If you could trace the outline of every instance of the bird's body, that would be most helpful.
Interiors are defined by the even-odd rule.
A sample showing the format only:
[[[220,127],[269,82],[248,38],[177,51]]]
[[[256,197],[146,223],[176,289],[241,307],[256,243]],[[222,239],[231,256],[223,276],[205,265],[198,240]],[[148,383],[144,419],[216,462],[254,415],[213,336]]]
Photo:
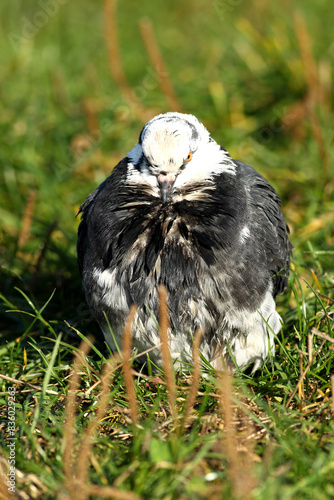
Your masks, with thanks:
[[[159,343],[159,333],[155,319],[158,315],[158,287],[163,284],[167,289],[171,324],[170,341],[171,356],[178,362],[191,362],[192,335],[199,326],[204,330],[200,351],[215,367],[220,369],[223,360],[231,365],[227,345],[240,368],[252,362],[258,367],[270,351],[274,353],[274,336],[281,328],[280,319],[275,307],[275,297],[286,287],[291,247],[288,238],[288,229],[281,213],[279,197],[267,181],[248,165],[232,159],[209,135],[206,129],[194,116],[175,113],[167,113],[156,117],[143,128],[137,145],[115,168],[111,176],[85,200],[80,209],[83,215],[79,228],[78,255],[87,302],[100,325],[110,347],[115,348],[108,321],[119,344],[131,304],[138,304],[133,336],[134,345],[140,353]],[[159,348],[149,352],[154,362],[160,363]]]

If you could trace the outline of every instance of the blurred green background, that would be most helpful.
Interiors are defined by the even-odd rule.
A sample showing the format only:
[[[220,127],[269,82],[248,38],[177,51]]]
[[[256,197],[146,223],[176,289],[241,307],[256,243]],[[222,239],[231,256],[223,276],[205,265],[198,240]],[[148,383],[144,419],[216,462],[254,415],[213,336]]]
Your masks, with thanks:
[[[55,309],[63,315],[62,307],[72,307],[70,296],[77,297],[80,284],[75,259],[76,230],[78,222],[75,215],[81,202],[109,173],[115,165],[133,146],[144,122],[157,113],[175,109],[196,115],[207,126],[213,137],[235,157],[249,163],[269,179],[282,197],[284,214],[291,228],[296,264],[333,274],[333,256],[327,252],[332,249],[334,221],[332,149],[333,135],[333,86],[332,77],[334,9],[328,0],[290,2],[226,0],[143,1],[95,2],[72,0],[42,0],[36,1],[1,2],[0,76],[1,108],[0,116],[1,138],[0,208],[1,292],[8,297],[16,284],[36,292],[36,300],[44,302],[55,286],[66,300],[55,303]],[[161,55],[152,59],[152,51]]]

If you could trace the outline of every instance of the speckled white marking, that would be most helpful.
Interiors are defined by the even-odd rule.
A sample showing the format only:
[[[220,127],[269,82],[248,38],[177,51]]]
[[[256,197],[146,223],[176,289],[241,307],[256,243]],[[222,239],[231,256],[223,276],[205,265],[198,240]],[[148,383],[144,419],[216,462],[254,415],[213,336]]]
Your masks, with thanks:
[[[205,358],[212,363],[213,368],[222,369],[222,356],[227,355],[224,338],[230,346],[237,364],[239,368],[243,368],[250,363],[254,363],[253,372],[261,365],[270,352],[274,356],[275,351],[274,342],[274,337],[279,331],[281,327],[281,319],[275,308],[275,302],[272,296],[272,290],[270,285],[262,303],[257,311],[241,310],[232,308],[226,312],[224,324],[219,335],[222,343],[214,346],[202,342],[201,351]],[[94,269],[93,274],[98,285],[104,289],[101,304],[101,295],[99,295],[99,305],[119,311],[126,317],[128,312],[128,304],[125,296],[122,292],[122,287],[114,282],[116,271]],[[158,346],[160,342],[159,332],[154,318],[148,317],[140,311],[136,315],[133,332],[133,344],[139,353],[145,351],[148,346]],[[175,331],[169,342],[171,356],[175,363],[175,369],[181,368],[182,363],[192,363],[192,332],[183,331]],[[211,314],[205,302],[197,301],[191,301],[189,307],[194,323],[198,326],[211,324],[212,319]],[[110,347],[114,350],[115,346],[114,338],[120,347],[122,343],[123,325],[114,325],[113,336],[107,327],[102,328],[105,338]],[[152,361],[161,367],[160,348],[156,347],[150,354]],[[205,294],[210,295],[207,289]]]
[[[244,243],[250,236],[250,231],[248,227],[246,226],[244,226],[241,231],[240,234],[240,241]]]
[[[246,311],[230,312],[226,318],[229,324],[235,328],[245,333],[245,335],[238,335],[231,344],[237,365],[242,368],[248,364],[254,362],[253,372],[263,363],[270,351],[273,357],[275,353],[274,336],[281,330],[281,319],[275,308],[275,302],[272,295],[272,286],[269,286],[268,290],[261,305],[257,311],[253,312]]]

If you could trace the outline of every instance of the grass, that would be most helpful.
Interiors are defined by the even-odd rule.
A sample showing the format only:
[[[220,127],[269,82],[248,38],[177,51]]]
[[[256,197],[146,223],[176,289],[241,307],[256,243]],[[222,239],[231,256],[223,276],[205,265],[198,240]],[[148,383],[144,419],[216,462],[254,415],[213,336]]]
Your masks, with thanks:
[[[112,0],[95,3],[77,0],[30,3],[18,0],[0,5],[3,22],[0,44],[2,168],[0,174],[1,317],[0,376],[1,447],[0,470],[9,474],[9,387],[15,387],[15,441],[16,494],[21,498],[220,499],[329,499],[334,497],[333,351],[334,273],[333,254],[334,214],[332,153],[333,91],[331,76],[333,10],[328,1],[287,3],[204,1],[156,3],[127,1],[116,6]],[[84,301],[75,255],[77,221],[75,215],[81,202],[101,182],[135,142],[145,119],[173,108],[196,114],[233,156],[251,164],[271,181],[280,195],[295,249],[289,290],[277,302],[285,326],[276,343],[276,358],[254,374],[218,375],[207,367],[205,377],[199,374],[199,360],[190,371],[174,374],[164,350],[165,370],[158,378],[139,372],[129,373],[129,342],[122,353],[111,358]],[[2,475],[0,498],[9,498],[7,479]],[[200,358],[194,346],[194,360]]]

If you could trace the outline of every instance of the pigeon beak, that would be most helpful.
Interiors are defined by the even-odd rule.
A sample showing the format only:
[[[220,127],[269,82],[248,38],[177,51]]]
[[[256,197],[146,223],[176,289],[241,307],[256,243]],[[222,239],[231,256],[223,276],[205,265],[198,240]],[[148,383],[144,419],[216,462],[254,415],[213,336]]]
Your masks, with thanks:
[[[167,203],[168,199],[172,193],[173,187],[176,179],[175,175],[170,173],[164,174],[161,173],[158,177],[158,185],[161,191],[162,203],[165,204]]]

